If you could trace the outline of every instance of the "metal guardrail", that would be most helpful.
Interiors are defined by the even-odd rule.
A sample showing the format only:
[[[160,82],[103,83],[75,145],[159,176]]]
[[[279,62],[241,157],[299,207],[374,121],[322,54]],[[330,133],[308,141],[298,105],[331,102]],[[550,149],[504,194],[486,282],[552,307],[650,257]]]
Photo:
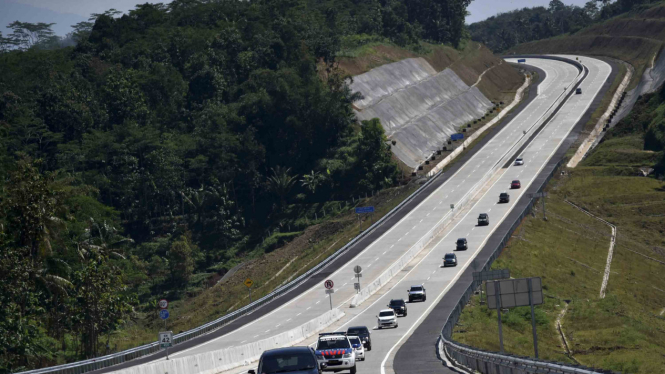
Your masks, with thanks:
[[[444,173],[440,172],[433,176],[413,193],[367,229],[355,237],[351,241],[308,271],[285,285],[278,288],[267,295],[235,311],[225,315],[213,321],[193,329],[175,335],[173,339],[175,345],[209,333],[214,331],[282,296],[305,282],[313,275],[343,254],[367,235],[376,229],[430,185],[438,177]],[[105,356],[44,368],[21,372],[23,374],[43,374],[47,373],[60,374],[80,374],[116,365],[161,351],[159,344],[155,342]]]
[[[477,280],[473,280],[448,317],[439,337],[439,346],[441,353],[456,364],[484,374],[519,374],[538,373],[581,374],[604,373],[614,373],[610,371],[562,363],[557,363],[531,358],[486,351],[459,343],[452,340],[453,330],[459,319],[465,306],[477,289],[481,286],[482,282]],[[488,271],[493,263],[498,257],[525,216],[531,212],[535,201],[531,199],[495,248],[480,271]],[[538,188],[536,192],[541,192],[564,162],[563,157],[554,167]],[[575,66],[581,65],[573,60]],[[554,58],[552,59],[565,60],[562,58]],[[505,56],[509,57],[523,57],[521,56]],[[536,57],[531,54],[527,57]]]

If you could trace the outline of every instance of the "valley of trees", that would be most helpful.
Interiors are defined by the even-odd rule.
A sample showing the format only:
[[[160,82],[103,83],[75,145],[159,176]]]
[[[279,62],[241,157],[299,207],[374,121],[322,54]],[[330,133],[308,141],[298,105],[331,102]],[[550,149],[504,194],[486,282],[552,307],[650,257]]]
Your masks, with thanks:
[[[639,5],[657,2],[659,0],[619,0],[615,1],[605,0],[590,0],[582,7],[571,5],[566,5],[560,0],[552,0],[547,8],[541,7],[525,8],[497,15],[468,26],[472,40],[483,43],[494,52],[502,52],[518,44],[552,37],[565,34],[573,34],[590,25],[630,11]]]
[[[469,0],[176,0],[167,5],[143,4],[124,16],[112,10],[77,25],[69,37],[76,45],[65,48],[48,24],[12,23],[13,33],[0,38],[0,374],[94,357],[114,350],[108,346],[109,336],[140,312],[156,312],[155,296],[169,292],[176,298],[197,273],[225,272],[228,262],[253,250],[266,230],[288,226],[300,231],[298,216],[312,204],[343,199],[397,185],[400,174],[378,119],[357,124],[351,104],[359,97],[348,89],[348,79],[336,68],[335,57],[341,45],[376,38],[419,49],[419,40],[459,45],[464,37],[464,18]]]

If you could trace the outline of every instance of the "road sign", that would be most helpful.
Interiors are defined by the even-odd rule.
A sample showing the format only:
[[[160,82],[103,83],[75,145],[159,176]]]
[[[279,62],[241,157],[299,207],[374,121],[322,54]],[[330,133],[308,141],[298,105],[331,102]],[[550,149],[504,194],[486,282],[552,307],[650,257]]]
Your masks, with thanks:
[[[464,134],[461,133],[451,134],[451,140],[455,141],[460,140],[464,138]]]
[[[534,305],[538,305],[543,303],[543,297],[540,277],[529,278],[500,280],[487,282],[488,309],[497,309],[497,298],[501,308],[510,308],[522,306],[528,306],[532,303]],[[531,288],[527,283],[531,279]],[[497,288],[494,283],[499,283]],[[498,290],[498,299],[496,296]]]
[[[167,348],[172,346],[173,344],[173,335],[172,331],[162,331],[164,332],[159,332],[159,337],[160,347],[163,348]]]
[[[520,63],[525,63],[526,61],[526,59],[518,59],[517,62]]]
[[[355,213],[357,214],[370,213],[374,213],[374,207],[372,206],[368,206],[370,207],[356,207],[355,209]]]
[[[510,273],[509,269],[497,269],[499,270],[494,270],[479,272],[474,272],[473,277],[474,281],[487,281],[501,279],[510,279]]]
[[[249,278],[248,278],[244,281],[244,285],[249,288],[250,287],[253,285],[253,281]]]
[[[354,289],[356,290],[360,290],[360,283],[354,283]]]
[[[334,288],[334,282],[331,280],[326,280],[324,283],[324,287],[329,290]]]
[[[168,310],[164,309],[161,309],[159,313],[161,319],[165,320],[168,319],[170,314],[169,314]]]
[[[361,266],[357,265],[354,267],[354,271],[356,274],[360,274],[362,271],[362,270]]]
[[[325,292],[327,294],[333,294],[335,292],[334,289],[326,289]]]
[[[168,307],[168,301],[166,299],[162,299],[160,300],[159,300],[158,304],[161,310],[162,309],[167,309]]]

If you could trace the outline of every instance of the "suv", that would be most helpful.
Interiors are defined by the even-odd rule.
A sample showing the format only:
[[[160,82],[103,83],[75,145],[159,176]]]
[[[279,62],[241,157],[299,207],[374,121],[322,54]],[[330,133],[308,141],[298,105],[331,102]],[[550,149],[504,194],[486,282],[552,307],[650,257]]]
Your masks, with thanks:
[[[400,314],[404,316],[407,316],[407,307],[405,301],[402,299],[391,299],[390,303],[387,306],[395,311],[395,312],[398,316]]]
[[[355,351],[348,338],[346,332],[333,332],[331,333],[320,333],[315,352],[316,358],[324,371],[333,371],[350,370],[351,374],[356,374],[356,360]]]
[[[465,238],[458,238],[456,244],[456,250],[467,250],[468,248],[467,239]]]
[[[457,259],[455,254],[453,253],[447,253],[443,259],[443,265],[444,267],[451,266],[457,266]]]
[[[326,363],[317,363],[317,358],[313,349],[305,346],[306,347],[293,347],[273,349],[264,351],[260,357],[257,370],[248,370],[248,374],[265,373],[273,373],[277,372],[282,373],[315,374],[319,374],[327,367]]]
[[[490,225],[489,224],[489,217],[487,213],[480,213],[478,219],[478,226]]]
[[[353,336],[349,335],[348,337],[351,344],[355,351],[356,356],[356,360],[360,361],[364,361],[365,359],[365,351],[362,343],[360,337],[356,336]]]
[[[504,192],[501,192],[499,198],[499,203],[508,203],[510,199],[510,197],[508,193]]]
[[[364,347],[367,351],[371,351],[372,347],[371,339],[371,335],[369,329],[365,326],[355,326],[353,327],[349,327],[347,331],[347,335],[352,335],[360,337],[361,340]]]
[[[416,300],[426,301],[426,290],[424,286],[423,285],[420,285],[416,286],[411,286],[410,290],[407,290],[409,303],[414,302],[412,301]]]
[[[380,329],[391,326],[397,328],[398,326],[397,317],[393,309],[386,309],[380,311],[378,317],[376,315],[378,328]]]

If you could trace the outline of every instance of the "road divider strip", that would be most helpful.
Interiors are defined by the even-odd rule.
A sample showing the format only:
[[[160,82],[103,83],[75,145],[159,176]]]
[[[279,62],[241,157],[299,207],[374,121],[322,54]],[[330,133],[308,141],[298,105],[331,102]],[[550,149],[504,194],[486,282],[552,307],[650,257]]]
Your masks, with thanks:
[[[243,366],[258,360],[263,352],[267,350],[295,345],[321,331],[344,316],[344,312],[336,308],[298,327],[266,339],[242,345],[169,360],[162,360],[113,372],[117,374],[163,374],[167,373],[208,374],[213,374]]]

